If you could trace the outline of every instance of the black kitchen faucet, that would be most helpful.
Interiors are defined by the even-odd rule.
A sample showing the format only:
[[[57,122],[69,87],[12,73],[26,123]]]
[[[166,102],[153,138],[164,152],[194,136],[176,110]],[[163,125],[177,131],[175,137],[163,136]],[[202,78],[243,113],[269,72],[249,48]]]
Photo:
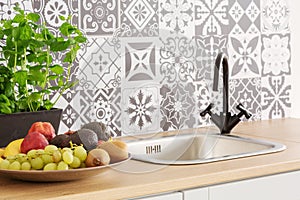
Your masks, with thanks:
[[[214,69],[213,91],[218,91],[218,87],[219,73],[221,65],[222,63],[223,73],[223,112],[220,112],[220,115],[212,113],[211,109],[214,107],[213,103],[210,103],[206,109],[199,114],[203,117],[208,113],[211,117],[212,122],[220,129],[221,134],[229,134],[232,129],[241,121],[241,117],[244,116],[248,119],[252,116],[250,112],[246,110],[244,106],[242,104],[238,104],[236,108],[240,111],[237,115],[235,114],[232,115],[228,110],[229,110],[228,100],[229,98],[229,93],[228,91],[229,85],[228,81],[229,77],[229,73],[228,60],[225,54],[223,53],[219,53],[216,59]]]

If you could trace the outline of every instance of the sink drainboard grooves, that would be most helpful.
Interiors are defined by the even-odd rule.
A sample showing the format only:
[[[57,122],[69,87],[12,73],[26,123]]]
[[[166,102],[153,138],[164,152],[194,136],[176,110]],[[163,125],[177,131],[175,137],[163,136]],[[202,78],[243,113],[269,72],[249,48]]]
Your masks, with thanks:
[[[161,145],[160,144],[158,145],[153,145],[144,147],[146,148],[146,154],[154,154],[162,152],[161,151]]]

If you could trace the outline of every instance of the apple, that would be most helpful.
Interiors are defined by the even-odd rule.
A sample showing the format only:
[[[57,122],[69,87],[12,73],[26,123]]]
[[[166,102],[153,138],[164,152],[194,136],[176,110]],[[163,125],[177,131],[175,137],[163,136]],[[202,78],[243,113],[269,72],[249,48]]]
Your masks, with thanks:
[[[29,133],[34,132],[38,132],[44,135],[48,141],[52,140],[56,135],[55,133],[55,129],[54,128],[50,122],[34,122],[31,126],[31,127],[28,132]]]
[[[20,149],[21,153],[25,153],[25,154],[29,151],[33,149],[44,149],[49,143],[45,136],[42,134],[38,132],[31,132],[27,134],[21,144]]]

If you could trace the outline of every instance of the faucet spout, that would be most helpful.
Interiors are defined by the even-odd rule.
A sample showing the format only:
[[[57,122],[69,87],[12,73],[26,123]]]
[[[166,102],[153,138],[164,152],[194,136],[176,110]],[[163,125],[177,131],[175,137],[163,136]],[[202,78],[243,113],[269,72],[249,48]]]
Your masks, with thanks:
[[[229,107],[228,103],[229,93],[228,89],[229,87],[229,71],[228,60],[225,54],[223,53],[219,53],[216,59],[214,70],[213,90],[214,91],[218,91],[219,73],[221,65],[222,62],[223,74],[223,111],[224,113],[228,113]]]
[[[214,70],[213,91],[218,91],[219,74],[220,68],[222,65],[223,73],[223,110],[224,111],[219,114],[220,115],[212,113],[211,110],[213,108],[213,104],[211,103],[205,110],[200,113],[200,116],[204,117],[207,113],[211,116],[211,120],[220,130],[221,134],[228,134],[241,120],[239,119],[243,116],[245,116],[248,120],[251,116],[251,113],[246,110],[240,103],[237,107],[237,108],[240,112],[237,116],[236,114],[232,115],[229,111],[229,71],[228,60],[225,54],[223,53],[219,53],[216,59]]]

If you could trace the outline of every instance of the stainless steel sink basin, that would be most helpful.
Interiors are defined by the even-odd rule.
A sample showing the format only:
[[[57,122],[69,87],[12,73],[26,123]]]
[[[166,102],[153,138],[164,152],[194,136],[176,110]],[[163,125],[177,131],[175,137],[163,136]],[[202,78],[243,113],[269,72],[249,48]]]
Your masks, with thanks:
[[[286,147],[281,144],[273,142],[240,137],[232,135],[202,134],[185,134],[181,135],[169,136],[159,138],[141,139],[134,141],[127,141],[128,149],[131,154],[133,159],[159,164],[174,164],[178,165],[187,164],[196,164],[212,162],[258,155],[277,152],[285,149]]]

